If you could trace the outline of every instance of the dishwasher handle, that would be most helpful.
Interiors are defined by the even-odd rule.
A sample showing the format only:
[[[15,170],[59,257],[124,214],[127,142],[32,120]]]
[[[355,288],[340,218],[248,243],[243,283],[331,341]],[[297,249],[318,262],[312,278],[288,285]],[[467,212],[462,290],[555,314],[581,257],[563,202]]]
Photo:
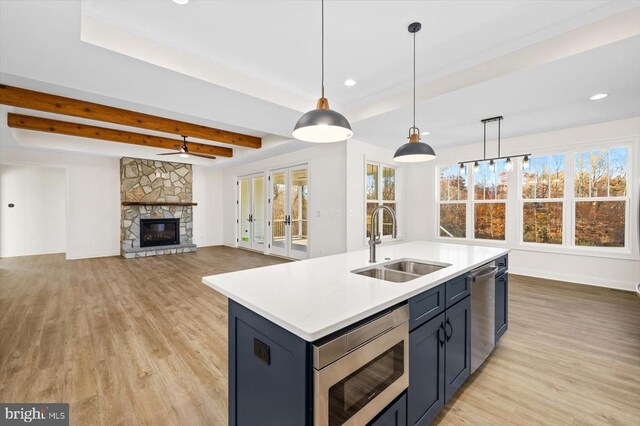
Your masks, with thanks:
[[[498,268],[495,264],[495,262],[493,262],[488,265],[478,268],[472,271],[469,276],[473,282],[481,281],[491,276],[495,276],[496,272],[497,272]]]

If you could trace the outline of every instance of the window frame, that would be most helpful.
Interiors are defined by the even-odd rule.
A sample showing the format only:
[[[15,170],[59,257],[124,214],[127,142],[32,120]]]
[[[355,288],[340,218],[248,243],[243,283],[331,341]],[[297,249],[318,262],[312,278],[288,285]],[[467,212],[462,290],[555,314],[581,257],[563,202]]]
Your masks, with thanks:
[[[542,248],[555,248],[570,247],[567,243],[567,236],[569,232],[574,233],[569,230],[572,222],[569,222],[566,213],[570,203],[567,196],[569,193],[569,177],[569,167],[567,159],[569,156],[568,151],[556,152],[535,153],[530,157],[550,157],[560,154],[564,156],[564,167],[565,177],[562,198],[535,198],[527,199],[523,198],[524,178],[522,171],[522,160],[518,162],[517,168],[513,168],[518,171],[517,181],[518,219],[518,245]],[[543,203],[548,202],[557,202],[562,203],[562,242],[559,244],[524,241],[524,203],[534,203],[535,202]]]
[[[634,165],[635,161],[634,138],[615,138],[601,141],[568,145],[559,149],[547,149],[533,152],[531,156],[551,156],[557,154],[565,154],[565,180],[563,210],[563,244],[552,244],[523,241],[524,225],[522,190],[524,182],[524,178],[521,172],[521,161],[518,162],[518,172],[517,181],[519,211],[518,218],[518,235],[517,248],[538,251],[567,254],[601,256],[608,257],[618,255],[627,255],[627,258],[635,259],[639,256],[634,255],[634,247],[631,239],[632,221],[631,206],[635,201],[630,189],[633,188],[635,173]],[[575,197],[575,154],[587,151],[618,148],[627,147],[627,168],[626,197]],[[575,204],[580,201],[625,201],[625,247],[581,246],[575,244]]]
[[[436,224],[436,238],[440,238],[449,241],[462,241],[469,240],[469,236],[472,229],[470,230],[469,222],[470,208],[472,209],[469,204],[470,193],[473,189],[470,184],[470,179],[467,174],[467,196],[465,200],[441,200],[440,183],[441,170],[453,167],[455,165],[449,164],[450,165],[443,164],[436,166]],[[442,204],[461,204],[465,205],[465,237],[443,236],[440,235],[440,217]],[[459,164],[456,164],[459,170]]]
[[[365,158],[363,172],[364,177],[363,194],[364,198],[363,221],[363,226],[364,244],[367,245],[368,241],[367,233],[369,229],[367,222],[368,204],[376,203],[376,205],[385,204],[394,204],[395,208],[397,232],[397,240],[401,239],[401,232],[399,210],[400,202],[400,192],[399,187],[401,183],[400,173],[401,168],[396,165],[372,159]],[[378,167],[378,179],[377,198],[374,200],[367,199],[367,169],[370,164]],[[383,168],[389,168],[394,170],[394,200],[382,200],[383,184]],[[383,235],[384,220],[378,220],[378,230],[381,241],[387,241],[393,239],[391,235]],[[384,212],[378,213],[382,216]]]
[[[534,156],[565,154],[565,196],[563,206],[563,244],[549,244],[523,241],[523,216],[521,199],[523,180],[521,171],[522,157],[512,158],[514,170],[509,174],[507,202],[505,220],[507,224],[504,241],[478,239],[470,237],[474,222],[472,202],[467,199],[467,237],[443,237],[439,236],[440,216],[440,170],[458,163],[459,157],[448,158],[441,162],[435,163],[431,173],[434,178],[434,187],[433,230],[431,236],[432,240],[444,243],[504,247],[526,251],[629,260],[640,260],[640,239],[634,236],[640,235],[640,210],[637,210],[640,194],[636,186],[636,182],[640,183],[640,138],[637,134],[589,141],[572,141],[565,144],[559,144],[556,148],[548,147],[527,150]],[[625,214],[625,247],[575,246],[574,241],[575,206],[574,179],[575,153],[590,150],[617,148],[626,146],[628,155],[627,172],[627,195],[621,199],[627,200]],[[472,163],[467,165],[467,174],[471,171]],[[471,188],[474,184],[471,179],[468,184]]]
[[[443,241],[471,242],[491,245],[506,246],[510,237],[509,228],[509,197],[511,193],[510,184],[510,180],[507,178],[507,197],[502,199],[475,200],[475,174],[471,163],[466,163],[467,189],[467,200],[449,200],[445,201],[440,199],[440,182],[441,170],[457,165],[459,168],[459,163],[449,164],[437,164],[435,168],[436,182],[436,213],[435,217],[436,227],[436,239]],[[480,204],[503,203],[505,206],[505,238],[500,240],[492,239],[477,238],[475,230],[475,203]],[[466,204],[466,226],[465,237],[450,237],[440,236],[440,210],[442,204],[455,204],[453,203]]]

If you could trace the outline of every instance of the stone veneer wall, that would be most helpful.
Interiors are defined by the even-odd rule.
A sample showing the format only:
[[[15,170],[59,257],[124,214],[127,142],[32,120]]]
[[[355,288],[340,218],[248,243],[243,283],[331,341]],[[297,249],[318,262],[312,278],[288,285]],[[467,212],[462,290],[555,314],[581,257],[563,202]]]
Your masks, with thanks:
[[[195,251],[196,247],[192,242],[193,232],[192,206],[158,206],[142,205],[126,206],[122,205],[121,210],[121,252],[123,256],[128,258]],[[124,157],[120,162],[121,202],[192,202],[192,166],[187,164],[128,158]],[[140,247],[140,220],[149,218],[180,218],[180,244],[172,246],[152,247]]]

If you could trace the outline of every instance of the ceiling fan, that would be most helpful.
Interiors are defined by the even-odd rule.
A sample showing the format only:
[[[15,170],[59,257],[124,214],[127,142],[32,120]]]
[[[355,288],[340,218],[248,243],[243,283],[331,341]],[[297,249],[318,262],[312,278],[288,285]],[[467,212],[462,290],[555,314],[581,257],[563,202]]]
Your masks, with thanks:
[[[176,152],[162,153],[156,155],[179,155],[184,158],[188,158],[189,156],[193,156],[205,158],[210,159],[216,159],[216,157],[211,155],[196,153],[191,153],[188,148],[186,138],[187,140],[187,136],[182,136],[183,140],[182,146],[176,145],[176,148],[180,148]]]

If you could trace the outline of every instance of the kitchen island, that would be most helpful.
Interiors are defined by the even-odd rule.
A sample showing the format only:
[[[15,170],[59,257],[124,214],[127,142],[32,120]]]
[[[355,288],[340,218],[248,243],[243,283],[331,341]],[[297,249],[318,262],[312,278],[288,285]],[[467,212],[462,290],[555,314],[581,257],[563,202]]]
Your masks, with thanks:
[[[383,420],[389,411],[396,424],[427,424],[470,374],[471,281],[468,277],[471,270],[493,262],[506,278],[507,249],[428,242],[413,242],[379,247],[377,266],[382,269],[401,260],[434,265],[428,273],[410,277],[404,282],[394,282],[356,273],[370,266],[366,250],[213,276],[203,277],[203,283],[229,297],[229,424],[276,424],[280,425],[359,424],[360,419]],[[348,356],[335,355],[337,347],[355,358],[365,359],[373,341],[389,338],[391,331],[408,336],[387,349],[362,364],[381,378],[379,383],[372,384],[368,395],[359,395],[356,382],[369,383],[373,378],[355,371],[347,373],[352,382],[337,382],[328,389],[322,389],[322,372],[346,364]],[[506,328],[506,279],[503,296],[496,293],[496,320],[498,316],[498,303],[504,303],[502,334]],[[435,382],[430,387],[419,374],[433,369]],[[408,394],[403,390],[390,394],[392,387],[409,383]],[[444,371],[458,364],[460,371]],[[371,330],[380,332],[366,337]],[[380,402],[388,402],[381,409]]]

